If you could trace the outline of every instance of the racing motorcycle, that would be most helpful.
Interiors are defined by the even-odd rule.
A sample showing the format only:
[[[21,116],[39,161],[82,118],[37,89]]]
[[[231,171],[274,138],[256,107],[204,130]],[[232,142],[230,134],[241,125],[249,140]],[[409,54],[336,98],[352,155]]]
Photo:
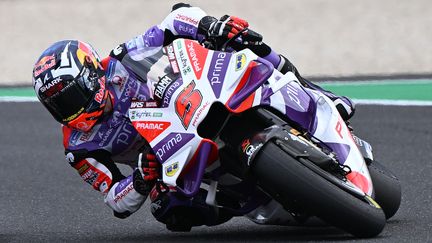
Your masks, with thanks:
[[[171,190],[171,202],[166,211],[171,207],[189,204],[195,197],[204,195],[207,206],[213,207],[216,213],[247,217],[257,224],[290,225],[307,225],[315,220],[337,227],[357,237],[372,237],[381,233],[388,218],[393,216],[399,208],[401,193],[399,182],[394,175],[373,159],[371,146],[365,141],[355,136],[342,119],[332,101],[319,92],[303,87],[292,72],[283,74],[274,69],[271,63],[259,57],[248,49],[236,52],[225,52],[228,42],[221,47],[210,49],[195,41],[186,39],[178,39],[163,49],[158,63],[169,63],[163,70],[166,74],[151,86],[156,101],[149,102],[133,101],[129,110],[129,116],[135,128],[148,142],[162,166],[162,178],[158,185]],[[191,230],[191,225],[185,225],[171,230],[186,231]]]

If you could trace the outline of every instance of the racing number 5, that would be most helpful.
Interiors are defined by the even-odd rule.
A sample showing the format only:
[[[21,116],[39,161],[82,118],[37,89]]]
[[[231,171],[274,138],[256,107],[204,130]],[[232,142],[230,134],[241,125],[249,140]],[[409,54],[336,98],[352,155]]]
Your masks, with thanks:
[[[201,105],[203,97],[200,91],[194,89],[196,85],[194,81],[192,81],[178,96],[175,103],[176,112],[181,121],[183,126],[187,129],[191,121],[193,116],[197,110]]]

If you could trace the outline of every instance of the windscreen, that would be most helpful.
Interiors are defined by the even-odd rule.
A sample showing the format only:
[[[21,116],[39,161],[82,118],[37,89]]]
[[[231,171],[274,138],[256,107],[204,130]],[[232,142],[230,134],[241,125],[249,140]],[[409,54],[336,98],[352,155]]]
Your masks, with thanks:
[[[168,75],[172,78],[176,79],[180,75],[174,74],[174,73],[164,49],[165,48],[159,47],[152,48],[146,48],[140,51],[136,50],[132,51],[125,55],[121,62],[124,66],[135,74],[137,79],[147,84],[153,94],[155,85],[164,77]]]

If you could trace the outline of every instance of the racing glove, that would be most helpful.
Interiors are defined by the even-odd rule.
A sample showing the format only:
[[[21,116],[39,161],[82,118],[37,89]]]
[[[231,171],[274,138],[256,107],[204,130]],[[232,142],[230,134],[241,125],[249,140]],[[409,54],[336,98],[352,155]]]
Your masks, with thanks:
[[[138,168],[134,171],[133,176],[133,182],[135,190],[142,195],[147,196],[155,184],[156,180],[160,177],[160,172],[161,168],[160,163],[157,162],[154,153],[140,153],[138,160]]]
[[[237,34],[242,30],[249,27],[249,23],[245,20],[234,16],[224,15],[218,21],[216,18],[209,16],[204,17],[200,22],[199,26],[200,32],[206,32],[207,37],[220,37],[225,39],[229,39]],[[251,30],[248,30],[242,33],[242,40],[244,44],[260,44],[262,41],[262,36],[259,34]]]
[[[220,37],[231,38],[243,29],[248,27],[249,25],[247,21],[234,16],[232,16],[224,15],[224,16],[220,18],[220,20],[215,21],[211,23],[209,28],[208,31],[208,35],[211,37]]]

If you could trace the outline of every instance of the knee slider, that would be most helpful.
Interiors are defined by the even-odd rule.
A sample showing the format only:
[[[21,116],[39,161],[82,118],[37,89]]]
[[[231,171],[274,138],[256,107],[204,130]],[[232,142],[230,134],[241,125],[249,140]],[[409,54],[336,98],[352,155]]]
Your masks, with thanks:
[[[121,213],[114,211],[113,212],[114,216],[121,219],[124,219],[130,216],[132,214],[128,211],[126,211]]]

